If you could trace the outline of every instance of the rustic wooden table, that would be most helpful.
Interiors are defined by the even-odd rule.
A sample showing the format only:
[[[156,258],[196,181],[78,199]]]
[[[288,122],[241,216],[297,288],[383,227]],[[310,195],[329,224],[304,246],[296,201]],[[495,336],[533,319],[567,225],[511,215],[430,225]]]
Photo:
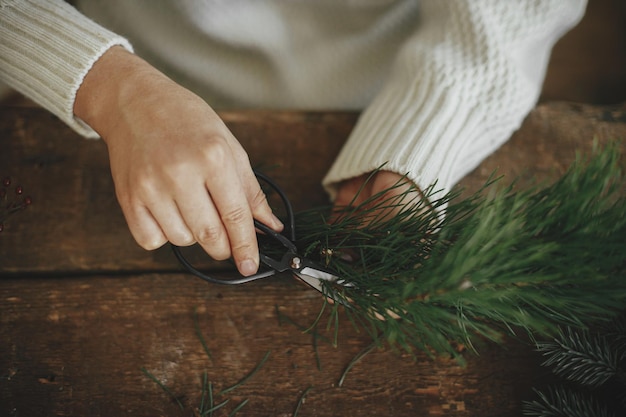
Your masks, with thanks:
[[[0,416],[78,415],[101,416],[191,416],[201,403],[203,374],[211,381],[215,404],[228,398],[230,402],[214,416],[228,415],[241,401],[250,400],[237,415],[256,416],[293,416],[303,393],[306,399],[299,407],[299,416],[424,415],[467,416],[520,416],[521,401],[533,398],[532,387],[542,385],[547,375],[531,345],[523,340],[508,340],[504,346],[483,345],[478,356],[468,353],[465,368],[448,358],[431,359],[420,353],[412,356],[389,349],[374,349],[356,363],[339,384],[349,362],[371,342],[347,323],[340,323],[338,347],[329,343],[323,330],[317,338],[301,330],[313,322],[322,304],[320,296],[286,275],[236,288],[209,285],[181,271],[168,247],[147,253],[133,242],[115,198],[103,142],[83,140],[42,109],[0,108],[0,176],[10,175],[32,198],[34,204],[9,219],[0,235]],[[237,112],[221,114],[248,151],[254,165],[275,166],[271,173],[301,209],[327,202],[319,182],[358,116],[350,113],[299,113]],[[595,136],[601,141],[626,137],[626,106],[598,107],[560,103],[539,105],[511,140],[462,182],[469,190],[476,189],[494,169],[511,179],[554,178],[563,172],[578,152],[588,152]],[[248,381],[224,395],[218,392],[240,380],[259,364],[268,351],[270,357]],[[142,368],[167,387],[183,408],[145,373]],[[197,332],[202,334],[212,358],[208,358]],[[224,268],[223,264],[208,262],[207,267]]]

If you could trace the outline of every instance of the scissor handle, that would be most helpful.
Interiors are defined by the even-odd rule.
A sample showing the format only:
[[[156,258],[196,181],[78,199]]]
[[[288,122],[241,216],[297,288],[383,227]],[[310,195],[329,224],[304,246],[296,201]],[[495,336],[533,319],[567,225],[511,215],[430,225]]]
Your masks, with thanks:
[[[287,224],[284,233],[288,233],[288,238],[290,242],[296,242],[295,220],[295,216],[293,208],[290,201],[283,190],[270,178],[266,175],[254,169],[253,171],[256,177],[262,180],[276,192],[282,201],[285,208]],[[285,244],[278,236],[284,239],[284,235],[278,233],[269,228],[265,225],[255,220],[255,226],[264,232],[282,241],[281,243]],[[295,252],[295,245],[294,250]]]
[[[294,243],[295,239],[295,217],[292,205],[284,192],[274,181],[264,174],[254,170],[256,177],[262,180],[270,186],[278,195],[281,199],[285,207],[287,219],[286,229],[284,232],[289,234],[289,238],[283,234],[275,231],[266,225],[255,219],[254,222],[255,227],[279,242],[290,252],[295,254],[297,249]],[[183,255],[180,246],[169,243],[178,261],[190,272],[196,276],[208,282],[216,284],[235,285],[247,283],[274,275],[277,271],[281,272],[277,267],[280,263],[260,252],[260,258],[261,262],[270,267],[270,270],[259,272],[250,276],[231,279],[220,279],[205,274],[193,266]]]
[[[241,276],[240,278],[230,279],[220,279],[207,275],[194,267],[183,255],[180,247],[170,243],[173,252],[179,261],[185,268],[189,272],[198,277],[208,282],[216,284],[233,285],[243,284],[274,275],[276,271],[272,269],[255,274],[247,277]]]

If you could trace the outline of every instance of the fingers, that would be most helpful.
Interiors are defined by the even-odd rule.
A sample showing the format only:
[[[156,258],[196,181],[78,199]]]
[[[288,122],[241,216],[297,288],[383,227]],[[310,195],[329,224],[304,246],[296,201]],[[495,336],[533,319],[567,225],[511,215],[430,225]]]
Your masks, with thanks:
[[[259,256],[253,217],[279,232],[283,227],[273,214],[251,168],[246,153],[215,112],[198,97],[162,77],[146,79],[145,89],[133,86],[132,91],[143,93],[126,95],[112,123],[108,123],[103,135],[109,151],[111,170],[118,198],[131,232],[139,245],[147,249],[154,249],[169,241],[179,247],[198,242],[212,259],[223,260],[232,256],[241,274],[250,275],[258,270]]]
[[[252,212],[253,217],[274,230],[278,232],[282,231],[284,227],[283,223],[275,216],[268,202],[265,194],[262,190],[257,179],[252,170],[246,170],[244,177],[244,191],[247,197],[248,202]]]
[[[379,171],[372,175],[366,174],[344,181],[339,187],[334,205],[335,211],[331,221],[337,221],[347,214],[346,208],[357,207],[367,213],[363,215],[363,224],[369,224],[372,220],[380,221],[396,215],[402,211],[421,201],[423,197],[419,189],[407,179],[401,175],[390,171]]]
[[[396,215],[400,212],[416,204],[421,200],[422,194],[414,184],[404,177],[389,171],[380,171],[374,179],[372,186],[372,196],[380,195],[377,201],[384,201],[382,209],[384,211],[383,218],[387,218]],[[375,205],[376,201],[371,203]]]
[[[174,198],[158,195],[148,197],[144,196],[142,201],[136,199],[133,204],[122,204],[132,235],[141,247],[149,250],[158,248],[168,241],[178,246],[186,246],[196,243],[200,244],[209,256],[217,260],[225,260],[232,256],[240,273],[245,276],[253,274],[258,270],[259,258],[255,231],[250,206],[237,177],[224,173],[212,181],[178,189]]]
[[[123,212],[132,235],[138,244],[146,250],[153,250],[158,248],[168,241],[178,246],[187,246],[195,243],[194,236],[183,220],[175,203],[172,199],[162,198],[156,194],[147,197],[143,194],[144,198],[138,198],[130,195],[118,197]]]
[[[219,213],[212,200],[204,182],[198,181],[195,186],[182,188],[176,196],[177,207],[180,214],[179,217],[180,221],[189,232],[191,238],[187,245],[199,243],[208,255],[217,260],[223,260],[228,259],[231,255],[231,249],[228,235],[222,223]],[[174,240],[170,239],[170,242],[177,244]],[[169,239],[170,234],[166,233]]]
[[[178,246],[188,246],[194,243],[195,240],[193,235],[182,218],[175,201],[166,199],[158,200],[158,203],[152,202],[148,205],[150,214],[160,227],[162,232],[168,241]]]
[[[368,180],[369,176],[368,173],[360,176],[349,179],[339,185],[334,203],[333,211],[329,220],[331,223],[335,223],[344,217],[351,208],[359,206],[364,203],[371,194],[372,182]]]
[[[146,207],[142,205],[131,207],[120,202],[124,214],[131,233],[136,242],[143,248],[147,250],[153,250],[159,248],[168,241],[157,222]]]
[[[259,266],[259,254],[253,217],[277,231],[281,231],[283,226],[273,213],[250,166],[236,169],[225,169],[222,164],[202,163],[203,167],[214,167],[209,169],[203,168],[204,173],[186,174],[181,173],[169,175],[178,181],[152,179],[121,188],[134,190],[132,195],[118,197],[133,236],[140,246],[146,249],[154,249],[169,241],[178,246],[186,246],[196,243],[200,244],[209,256],[217,260],[223,260],[232,257],[240,273],[245,276],[255,273]],[[225,166],[232,168],[236,166],[231,157],[225,156],[219,158]],[[245,171],[244,182],[240,178],[239,170]],[[223,154],[222,150],[215,154]]]
[[[259,264],[259,258],[258,249],[252,214],[247,198],[237,172],[231,171],[222,171],[209,181],[207,181],[206,186],[219,214],[220,220],[227,234],[233,259],[240,273],[245,276],[251,275],[257,271]]]
[[[336,197],[335,202],[334,201],[336,207],[357,206],[363,203],[371,194],[372,182],[368,173],[360,176],[349,179],[345,181],[339,186]]]

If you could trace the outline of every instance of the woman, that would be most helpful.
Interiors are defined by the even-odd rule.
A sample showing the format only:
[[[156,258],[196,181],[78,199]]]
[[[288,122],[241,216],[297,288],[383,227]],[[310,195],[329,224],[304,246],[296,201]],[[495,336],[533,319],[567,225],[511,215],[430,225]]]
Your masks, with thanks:
[[[116,193],[132,234],[141,246],[151,250],[169,241],[177,245],[201,244],[208,254],[219,260],[232,256],[243,276],[256,272],[259,263],[253,217],[280,231],[282,224],[274,217],[254,176],[244,150],[215,113],[214,108],[239,107],[364,110],[357,125],[323,182],[337,205],[350,203],[370,172],[384,166],[357,197],[362,200],[392,185],[404,174],[421,190],[435,182],[446,191],[511,136],[537,101],[553,43],[583,17],[586,0],[520,0],[505,2],[494,0],[331,0],[81,1],[81,13],[61,0],[0,1],[0,78],[45,107],[86,137],[101,137],[107,144]]]

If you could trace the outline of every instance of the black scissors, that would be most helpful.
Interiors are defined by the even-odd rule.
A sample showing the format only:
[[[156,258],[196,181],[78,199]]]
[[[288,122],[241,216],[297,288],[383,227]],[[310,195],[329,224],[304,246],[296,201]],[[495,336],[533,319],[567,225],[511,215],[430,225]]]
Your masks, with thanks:
[[[296,246],[295,217],[291,203],[282,189],[271,179],[255,170],[255,175],[273,189],[278,195],[284,204],[286,213],[286,226],[283,233],[279,233],[255,219],[254,224],[256,228],[264,233],[264,238],[269,238],[280,244],[284,251],[280,259],[273,258],[260,251],[260,262],[270,268],[250,276],[231,279],[221,279],[209,276],[198,270],[183,256],[180,247],[171,244],[174,254],[187,271],[208,282],[217,284],[238,285],[269,277],[281,272],[290,271],[302,281],[324,294],[327,292],[323,283],[340,283],[338,277],[331,271],[304,256],[300,255]]]

